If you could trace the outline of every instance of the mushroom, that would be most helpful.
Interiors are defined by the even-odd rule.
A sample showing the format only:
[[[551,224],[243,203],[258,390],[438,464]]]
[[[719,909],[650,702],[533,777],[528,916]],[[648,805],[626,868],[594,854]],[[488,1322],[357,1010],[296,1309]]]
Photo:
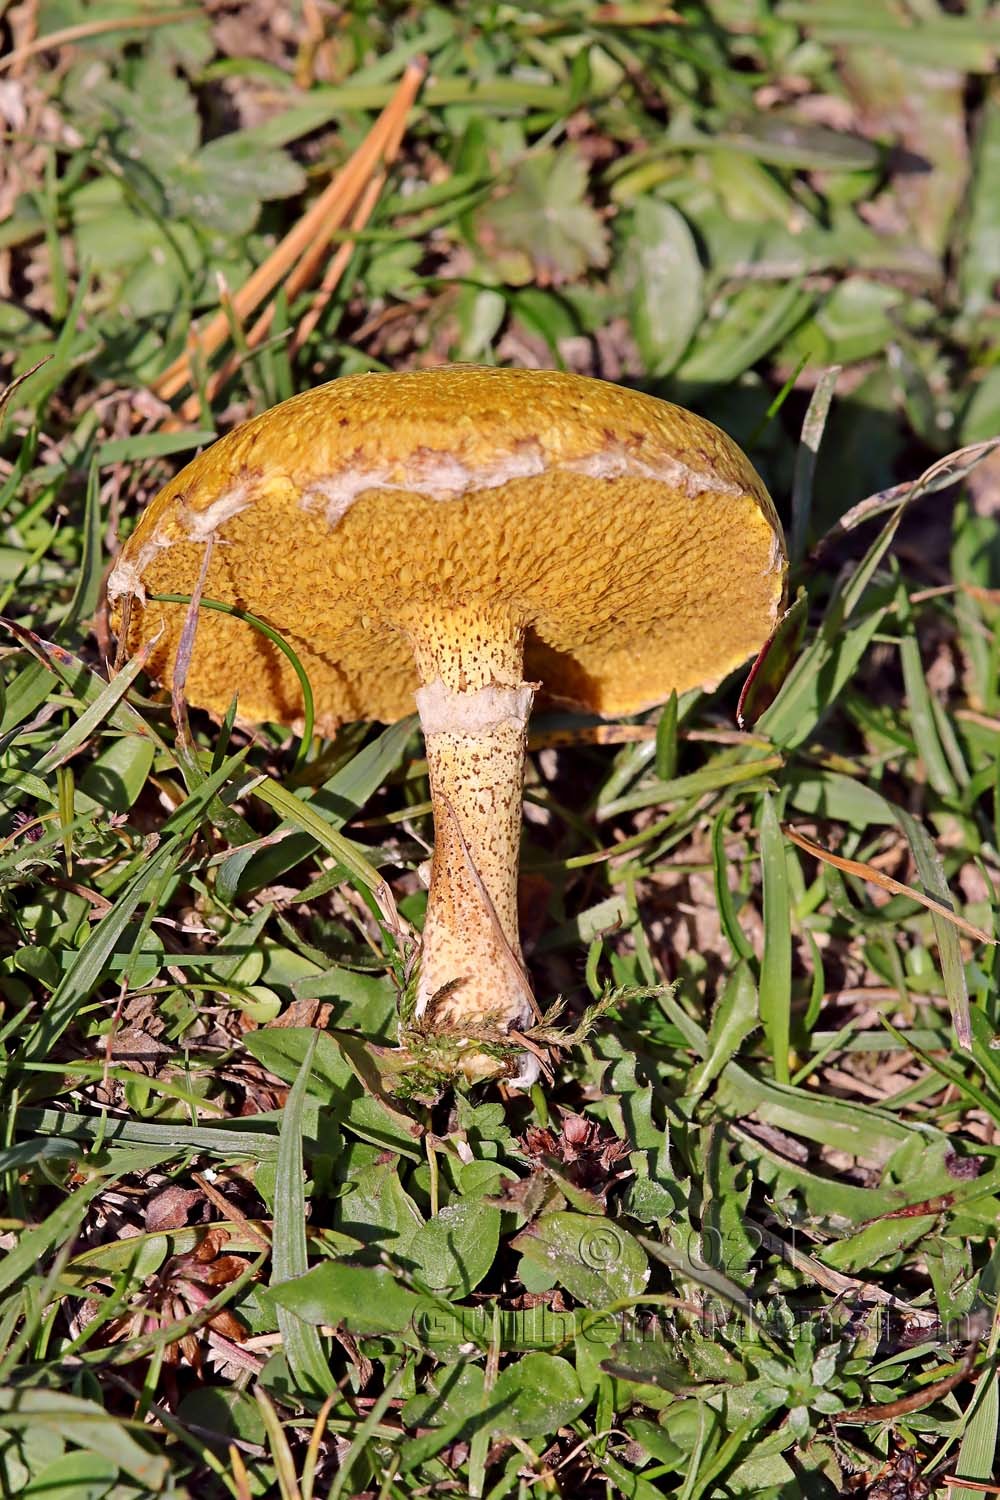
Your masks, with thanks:
[[[234,430],[188,465],[151,503],[120,555],[108,585],[118,612],[128,597],[127,645],[153,641],[151,671],[169,684],[185,611],[147,596],[194,592],[209,538],[214,538],[203,593],[261,616],[291,643],[310,677],[324,733],[351,719],[395,720],[417,707],[426,743],[436,839],[408,1045],[424,1038],[455,1076],[535,1075],[519,1035],[536,1010],[518,942],[517,880],[526,725],[534,692],[605,715],[635,714],[689,688],[714,685],[761,648],[777,622],[784,601],[786,562],[781,526],[763,483],[738,447],[713,424],[679,407],[596,379],[545,371],[456,366],[411,373],[351,375],[294,397]],[[286,659],[260,634],[232,615],[203,612],[185,683],[189,701],[222,715],[237,692],[242,721],[294,723],[303,713],[299,685]]]

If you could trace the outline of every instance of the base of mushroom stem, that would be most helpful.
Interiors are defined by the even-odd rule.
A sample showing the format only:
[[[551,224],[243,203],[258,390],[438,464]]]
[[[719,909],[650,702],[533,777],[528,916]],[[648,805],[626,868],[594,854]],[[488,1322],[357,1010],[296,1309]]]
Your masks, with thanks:
[[[376,1049],[384,1084],[397,1097],[433,1102],[453,1087],[463,1088],[486,1082],[504,1083],[510,1088],[528,1089],[542,1073],[540,1059],[513,1038],[489,1034],[466,1035],[424,1032],[418,1026],[401,1026],[397,1048]]]

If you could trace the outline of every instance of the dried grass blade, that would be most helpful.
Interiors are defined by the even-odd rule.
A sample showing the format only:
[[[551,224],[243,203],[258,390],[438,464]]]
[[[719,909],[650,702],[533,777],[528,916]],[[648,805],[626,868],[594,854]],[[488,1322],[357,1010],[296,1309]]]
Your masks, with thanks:
[[[852,860],[835,854],[789,826],[784,826],[785,835],[802,850],[846,873],[860,878],[893,894],[904,895],[945,919],[974,940],[993,945],[998,940],[967,921],[941,902],[863,862]]]
[[[39,361],[16,377],[0,392],[0,423],[2,421],[5,411],[16,391],[45,364],[49,363],[49,357]]]
[[[189,730],[185,696],[186,682],[194,647],[199,617],[199,608],[206,581],[214,544],[214,536],[210,535],[207,540],[199,573],[186,614],[175,658],[171,690],[172,715],[177,732],[179,748],[184,755],[193,757],[193,747]]]
[[[232,298],[230,311],[223,309],[215,314],[196,338],[199,356],[210,356],[224,343],[230,332],[232,316],[244,320],[287,276],[290,295],[309,282],[304,271],[301,282],[288,275],[301,257],[309,269],[324,252],[331,236],[344,222],[392,138],[400,111],[409,109],[426,72],[423,60],[410,63],[392,99],[377,119],[364,142],[308,210]],[[190,380],[192,359],[185,352],[157,378],[152,387],[160,399],[171,400]],[[247,339],[251,346],[261,319]]]
[[[364,178],[372,178],[378,158],[386,166],[398,155],[405,130],[407,118],[426,75],[426,61],[421,57],[411,62],[404,71],[399,86],[377,122],[380,129],[378,154],[364,173]],[[331,222],[322,236],[308,242],[297,265],[289,273],[286,289],[290,300],[311,284],[320,270],[332,234],[346,218],[349,205],[345,205],[336,222]]]
[[[357,233],[365,228],[377,204],[387,178],[386,168],[396,159],[403,141],[409,111],[414,102],[425,73],[425,64],[420,60],[405,71],[401,84],[389,107],[394,113],[392,127],[383,152],[383,167],[368,184],[352,219],[351,228]],[[294,355],[301,349],[315,328],[343,275],[354,249],[353,241],[347,240],[339,248],[329,265],[310,308],[300,321],[291,344],[291,351]],[[290,280],[289,296],[297,289],[291,284],[296,274],[307,268],[307,257],[303,258]]]
[[[957,483],[1000,445],[1000,437],[995,437],[962,447],[938,459],[914,481],[901,483],[867,497],[844,513],[826,535],[818,542],[808,560],[814,565],[830,546],[861,524],[903,502],[910,504],[919,497]]]
[[[38,37],[13,51],[0,61],[0,72],[19,67],[27,59],[42,52],[58,49],[89,38],[114,32],[158,27],[200,17],[203,11],[198,7],[166,11],[158,14],[137,14],[129,17],[115,16],[71,25]]]
[[[349,239],[340,245],[327,270],[309,308],[300,321],[289,347],[290,353],[294,356],[300,351],[318,323],[345,271],[355,247],[354,241]],[[358,233],[365,228],[374,210],[385,184],[387,173],[381,169],[369,182],[351,222],[351,230]]]
[[[289,346],[291,355],[298,353],[315,326],[346,268],[354,248],[353,241],[347,240],[338,248],[312,306],[304,316]],[[205,395],[209,401],[213,401],[219,391],[241,366],[248,353],[258,349],[269,334],[275,315],[275,306],[273,302],[256,321],[245,338],[245,347],[233,353],[206,383]],[[351,222],[351,229],[357,233],[366,226],[384,186],[386,174],[381,171],[369,182]],[[196,393],[186,399],[179,413],[180,423],[188,423],[196,419],[201,408],[201,396]],[[290,276],[287,285],[290,297],[294,293]],[[324,240],[321,248],[327,248]]]

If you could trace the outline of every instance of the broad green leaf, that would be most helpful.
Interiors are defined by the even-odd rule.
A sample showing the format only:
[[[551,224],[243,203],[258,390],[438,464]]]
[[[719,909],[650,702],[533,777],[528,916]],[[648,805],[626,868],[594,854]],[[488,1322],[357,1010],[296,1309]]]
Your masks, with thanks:
[[[527,1354],[501,1372],[492,1393],[491,1401],[504,1404],[496,1420],[497,1429],[522,1438],[541,1437],[555,1433],[583,1410],[589,1398],[584,1395],[573,1367],[561,1357],[539,1352]]]
[[[184,172],[177,170],[172,175],[175,197],[183,189],[185,206],[180,210],[184,215],[230,235],[251,229],[256,221],[260,202],[289,197],[302,191],[305,181],[302,169],[282,151],[263,152],[234,133],[216,139],[205,145]]]
[[[375,1161],[351,1173],[344,1194],[338,1200],[335,1222],[341,1231],[389,1253],[398,1261],[420,1261],[420,1255],[412,1246],[424,1226],[424,1221],[413,1199],[404,1189],[400,1180],[398,1158],[393,1158]],[[447,1285],[426,1278],[429,1285]]]
[[[648,1456],[659,1464],[666,1464],[668,1472],[683,1468],[686,1461],[686,1451],[673,1441],[664,1428],[653,1422],[642,1419],[632,1419],[624,1423],[624,1427],[629,1436],[640,1445]]]
[[[100,1453],[76,1450],[62,1456],[32,1476],[30,1483],[22,1492],[22,1500],[102,1500],[120,1476],[119,1466],[112,1459]]]
[[[862,780],[840,772],[792,765],[783,775],[781,784],[788,789],[787,805],[798,812],[845,824],[861,833],[870,826],[887,826],[895,823],[895,808],[878,792]]]
[[[761,1250],[760,1233],[747,1223],[747,1212],[753,1180],[750,1168],[734,1153],[732,1138],[724,1128],[714,1127],[708,1131],[705,1174],[701,1212],[701,1259],[745,1288],[752,1277],[751,1266]]]
[[[880,1219],[863,1227],[854,1234],[819,1249],[816,1255],[823,1263],[843,1272],[860,1273],[872,1270],[887,1258],[897,1256],[900,1251],[916,1244],[935,1226],[935,1214],[911,1217]]]
[[[441,1367],[428,1383],[430,1389],[408,1400],[403,1411],[403,1421],[407,1428],[469,1419],[477,1415],[484,1405],[485,1387],[484,1371],[473,1362]]]
[[[587,167],[577,147],[570,145],[530,154],[515,168],[509,191],[481,211],[478,218],[506,254],[500,258],[500,269],[508,281],[518,286],[536,280],[542,285],[571,281],[583,275],[591,267],[603,267],[608,261],[607,234],[599,216],[587,200]]]
[[[270,1286],[264,1298],[312,1325],[342,1325],[350,1332],[360,1336],[383,1336],[402,1333],[418,1327],[421,1311],[427,1307],[426,1300],[404,1287],[394,1273],[382,1267],[363,1267],[332,1260],[318,1266],[305,1275]]]
[[[782,344],[779,357],[790,362],[804,359],[809,367],[848,364],[883,353],[890,339],[897,337],[902,326],[921,326],[930,320],[932,306],[925,300],[907,296],[897,288],[887,287],[860,274],[847,277],[835,286],[807,320],[800,324]]]
[[[720,320],[707,323],[674,374],[679,383],[696,387],[722,385],[732,382],[782,341],[811,310],[815,298],[794,283],[771,287],[751,286],[730,296]]]
[[[409,1242],[407,1257],[416,1263],[422,1281],[431,1288],[466,1296],[482,1281],[491,1268],[498,1249],[501,1219],[499,1210],[474,1199],[462,1199],[442,1209],[422,1226]]]
[[[125,1422],[107,1412],[95,1402],[55,1390],[14,1387],[0,1389],[0,1424],[9,1431],[24,1431],[36,1424],[82,1449],[104,1456],[149,1492],[158,1493],[165,1487],[171,1464],[167,1457],[152,1453],[131,1435]],[[135,1423],[136,1431],[142,1432],[141,1424]]]
[[[648,1260],[637,1240],[617,1222],[598,1216],[559,1211],[544,1214],[522,1231],[511,1244],[524,1255],[528,1264],[550,1272],[574,1297],[588,1307],[601,1308],[621,1299],[639,1296],[649,1279]]]
[[[132,808],[146,785],[157,749],[150,740],[133,735],[126,735],[107,746],[84,769],[75,787],[75,806],[85,813],[96,813],[103,809],[121,814]]]
[[[625,240],[622,272],[628,292],[630,325],[649,375],[656,377],[668,374],[682,357],[702,317],[702,270],[694,238],[683,215],[671,204],[644,197],[636,205]]]
[[[230,1440],[241,1440],[246,1443],[261,1445],[266,1441],[266,1430],[258,1404],[246,1390],[206,1385],[193,1390],[181,1400],[178,1410],[178,1417],[190,1427],[197,1427]]]

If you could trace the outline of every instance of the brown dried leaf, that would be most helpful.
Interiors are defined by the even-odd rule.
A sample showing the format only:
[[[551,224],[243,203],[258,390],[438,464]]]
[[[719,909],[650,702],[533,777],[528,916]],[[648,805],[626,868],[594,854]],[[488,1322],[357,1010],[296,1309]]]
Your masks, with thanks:
[[[180,1228],[186,1225],[189,1211],[195,1203],[201,1199],[201,1195],[197,1189],[185,1189],[175,1184],[171,1184],[151,1199],[147,1205],[145,1213],[145,1230],[150,1233]]]

